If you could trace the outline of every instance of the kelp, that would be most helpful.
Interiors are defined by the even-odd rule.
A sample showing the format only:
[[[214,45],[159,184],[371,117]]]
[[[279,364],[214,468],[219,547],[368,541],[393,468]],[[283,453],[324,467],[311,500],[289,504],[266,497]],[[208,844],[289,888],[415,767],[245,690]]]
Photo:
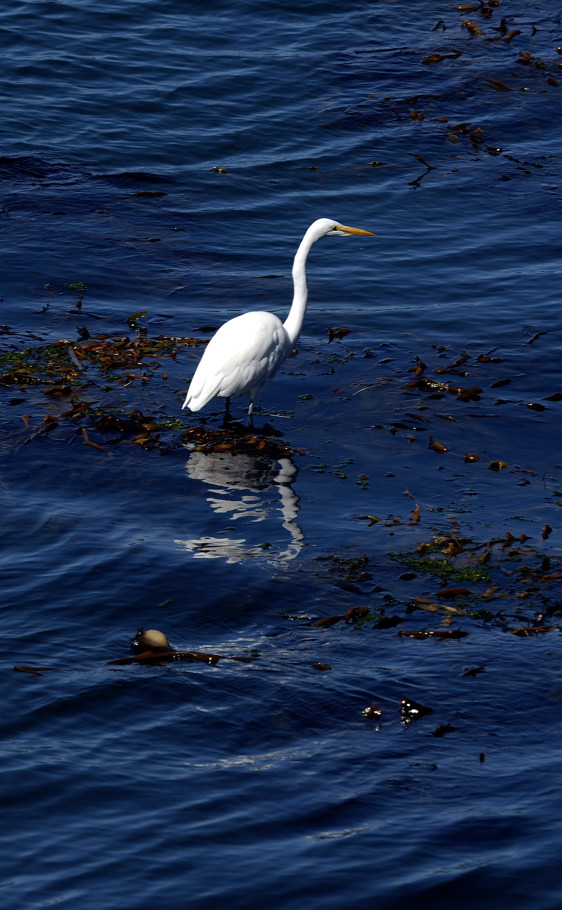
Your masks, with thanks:
[[[466,638],[475,624],[523,638],[562,629],[562,607],[560,599],[562,580],[562,557],[545,556],[539,545],[525,535],[515,536],[507,531],[505,535],[480,542],[460,534],[436,534],[429,540],[420,542],[413,550],[385,554],[401,568],[405,567],[385,592],[373,582],[373,559],[367,554],[333,554],[316,559],[341,588],[363,598],[363,603],[352,606],[345,613],[323,616],[312,623],[315,627],[327,630],[336,626],[361,631],[392,632],[405,639],[451,641]],[[420,613],[434,620],[422,627],[410,625]],[[549,532],[545,525],[542,537]]]
[[[166,642],[166,646],[154,645],[148,642],[139,645],[139,637],[142,641],[143,632],[142,627],[129,643],[134,655],[121,657],[105,662],[104,666],[111,667],[124,667],[132,665],[147,665],[154,666],[172,663],[201,663],[211,666],[216,666],[220,661],[229,660],[241,663],[247,663],[255,660],[257,655],[229,655],[203,652],[192,650],[178,649],[169,644],[166,637],[162,633],[156,632]],[[84,670],[89,668],[15,665],[14,671],[21,672],[36,676],[42,676],[45,672],[65,669]]]

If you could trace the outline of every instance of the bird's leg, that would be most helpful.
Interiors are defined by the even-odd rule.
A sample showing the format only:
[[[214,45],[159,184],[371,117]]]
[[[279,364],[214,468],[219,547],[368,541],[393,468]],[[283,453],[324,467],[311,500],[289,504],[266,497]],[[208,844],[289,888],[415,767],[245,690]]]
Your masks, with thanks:
[[[226,427],[230,424],[231,420],[230,407],[230,397],[225,398],[225,409],[223,422],[223,426]]]

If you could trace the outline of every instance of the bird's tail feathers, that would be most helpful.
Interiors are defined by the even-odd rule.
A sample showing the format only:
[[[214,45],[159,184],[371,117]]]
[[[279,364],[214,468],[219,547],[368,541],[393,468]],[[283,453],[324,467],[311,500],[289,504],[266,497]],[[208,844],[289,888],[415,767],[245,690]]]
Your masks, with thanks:
[[[199,388],[193,388],[195,376],[191,383],[181,409],[189,408],[192,412],[196,412],[200,410],[213,398],[220,394],[220,387],[221,383],[220,378],[215,377],[213,382],[208,381],[204,382]]]

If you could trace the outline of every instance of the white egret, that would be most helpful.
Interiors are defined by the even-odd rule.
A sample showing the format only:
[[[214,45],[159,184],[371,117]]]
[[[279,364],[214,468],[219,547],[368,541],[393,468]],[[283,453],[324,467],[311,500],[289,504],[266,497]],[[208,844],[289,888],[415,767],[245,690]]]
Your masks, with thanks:
[[[222,325],[208,343],[191,382],[182,408],[197,412],[215,397],[226,398],[226,408],[228,413],[230,397],[249,394],[248,422],[251,427],[255,400],[266,380],[273,376],[297,343],[303,323],[308,297],[305,265],[312,245],[323,236],[372,235],[372,232],[340,224],[330,219],[322,218],[314,222],[307,230],[295,255],[292,270],[294,293],[291,308],[284,323],[273,313],[262,311],[248,312],[231,319]]]

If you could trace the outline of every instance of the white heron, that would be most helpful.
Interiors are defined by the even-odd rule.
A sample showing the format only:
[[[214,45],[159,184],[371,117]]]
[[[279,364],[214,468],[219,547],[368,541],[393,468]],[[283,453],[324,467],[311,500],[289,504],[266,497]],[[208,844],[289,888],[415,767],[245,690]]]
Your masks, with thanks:
[[[330,219],[322,218],[315,221],[307,230],[295,255],[292,270],[294,292],[292,305],[284,323],[275,314],[265,311],[251,311],[233,318],[222,325],[208,343],[191,382],[182,408],[187,408],[196,413],[215,397],[226,398],[226,409],[228,414],[230,398],[249,394],[248,422],[251,427],[254,403],[265,381],[273,376],[297,343],[303,323],[308,295],[305,265],[312,245],[323,236],[373,235],[373,232],[343,225]]]

